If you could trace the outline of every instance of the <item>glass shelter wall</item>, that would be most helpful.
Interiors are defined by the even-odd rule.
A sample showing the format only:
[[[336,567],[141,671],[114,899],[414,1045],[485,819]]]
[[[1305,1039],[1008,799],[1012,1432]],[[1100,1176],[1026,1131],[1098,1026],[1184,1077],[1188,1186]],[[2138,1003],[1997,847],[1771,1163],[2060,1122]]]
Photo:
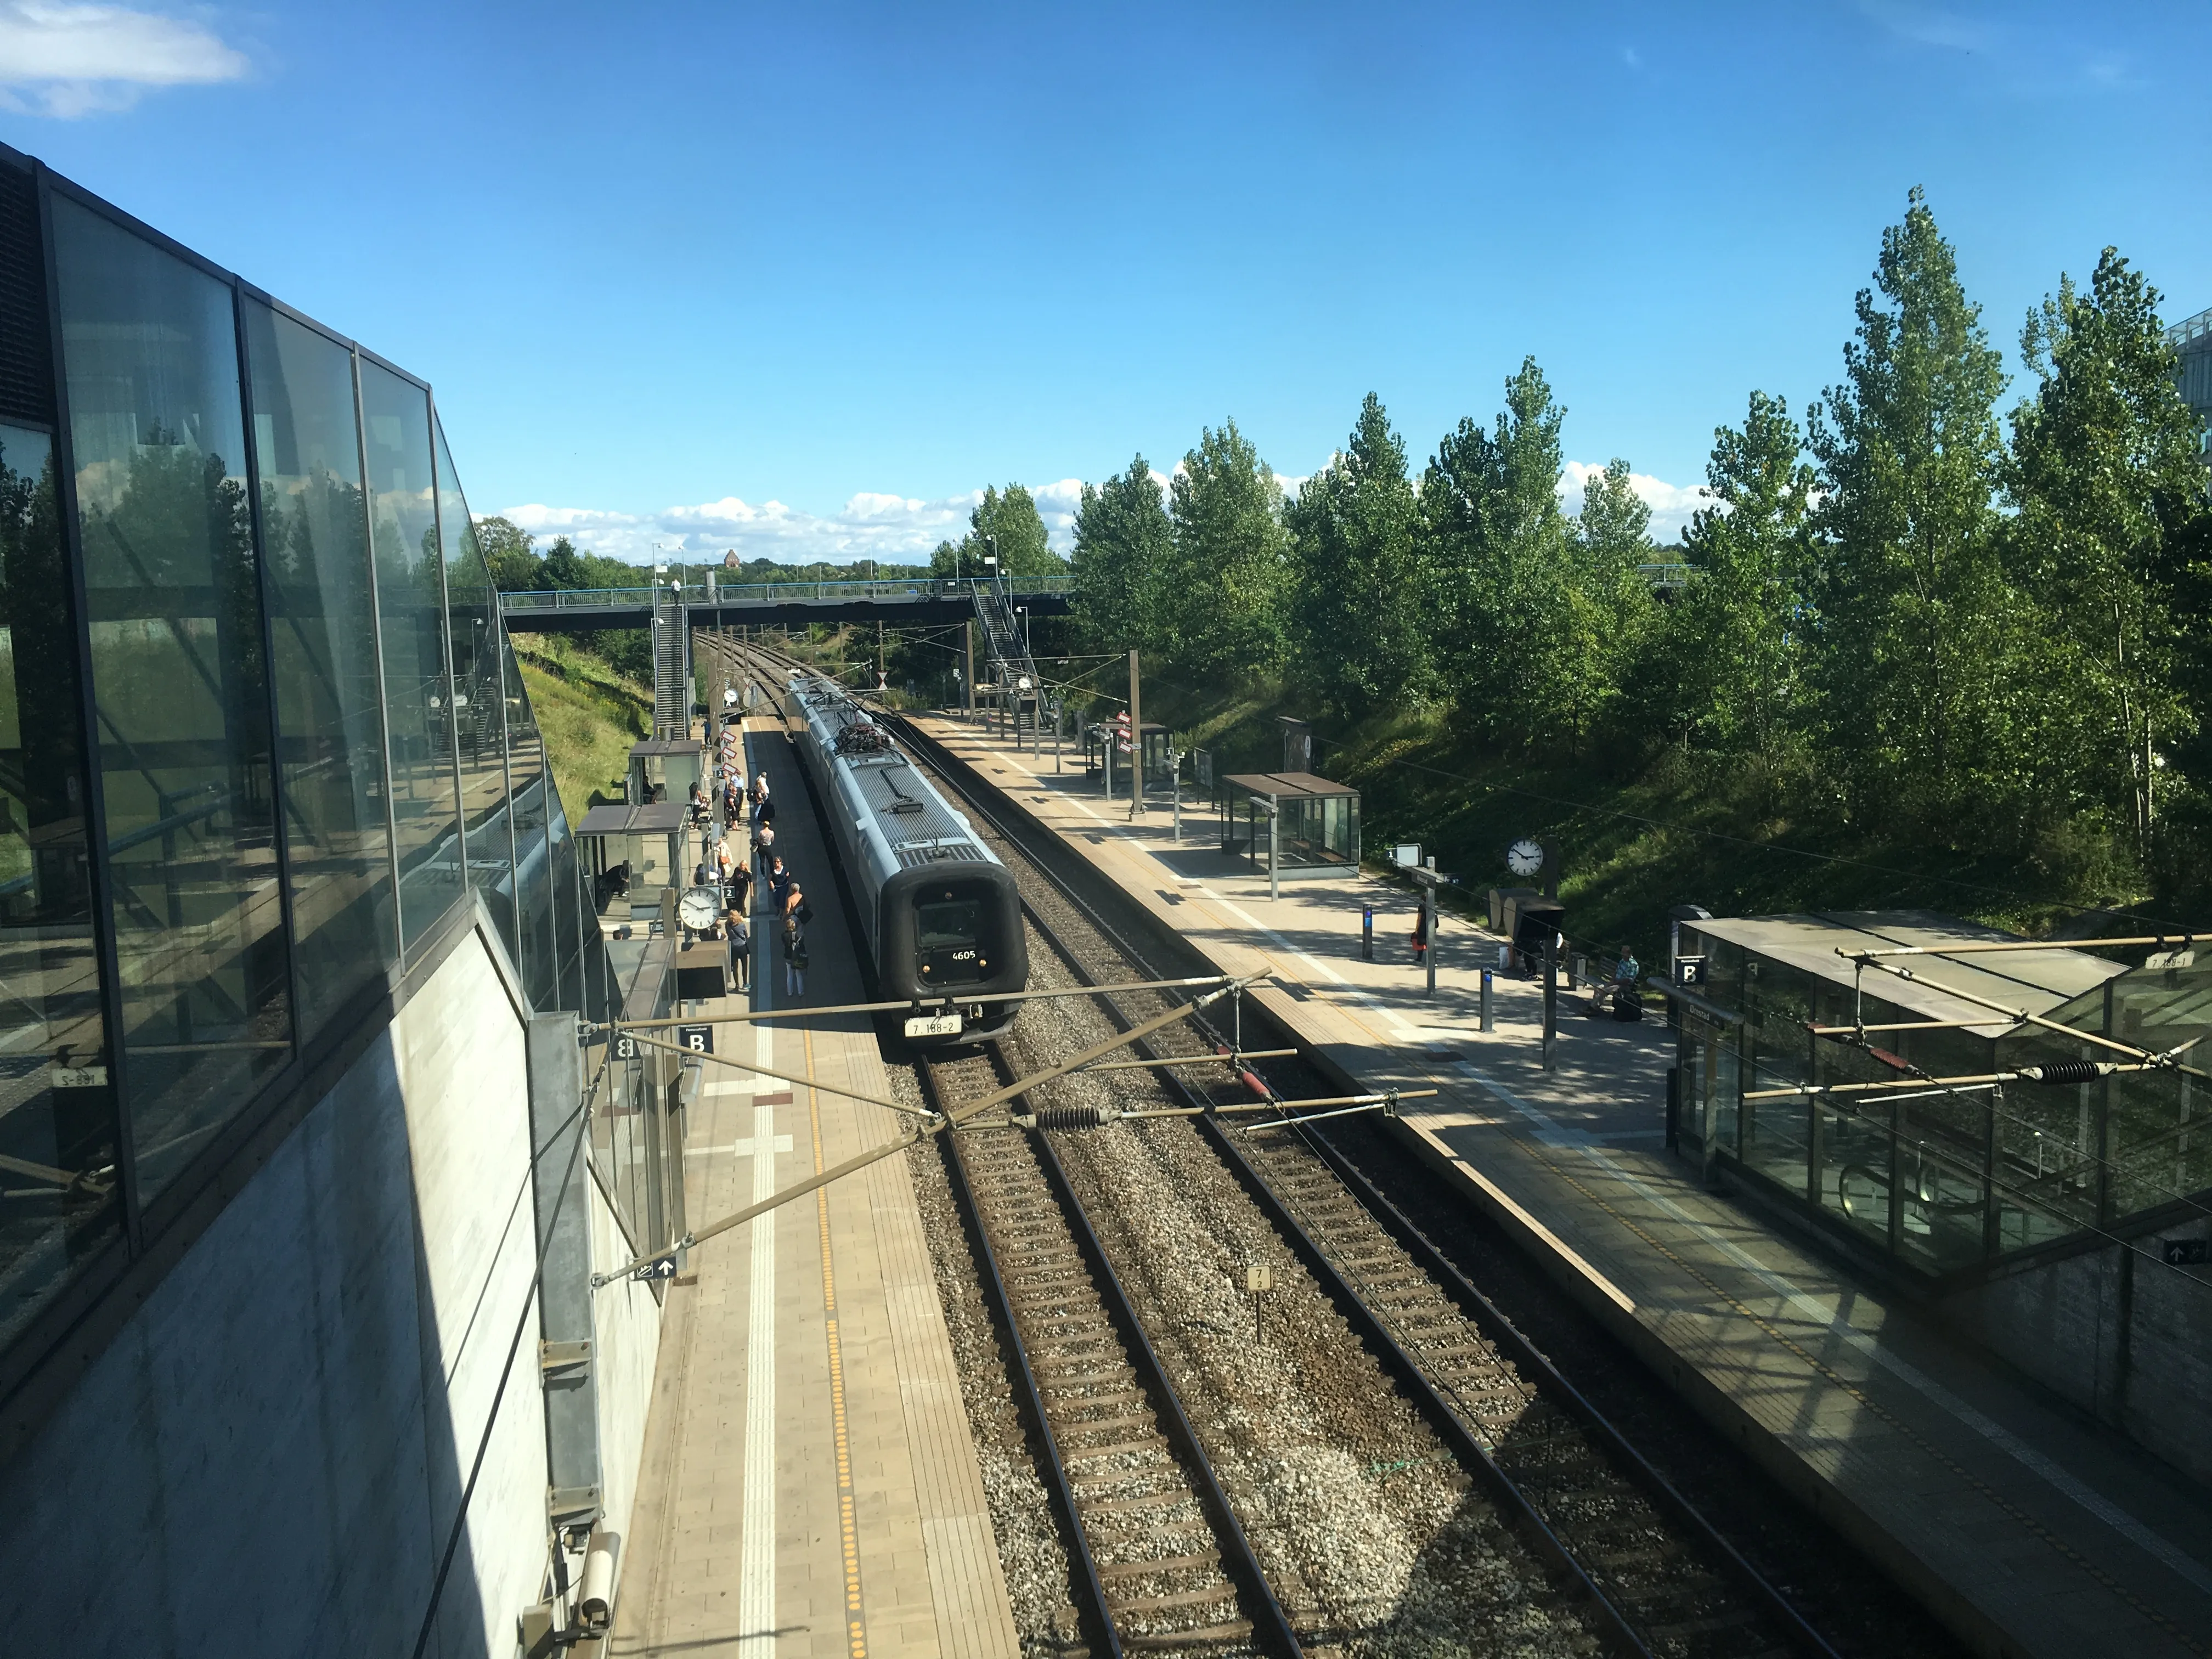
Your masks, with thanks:
[[[159,1191],[293,1052],[293,1014],[276,839],[270,710],[231,287],[75,202],[58,199],[52,221],[92,674],[95,742],[123,1027],[122,1083],[142,1199]]]
[[[1871,973],[1858,988],[1685,928],[1684,951],[1705,958],[1705,1002],[1741,1018],[1724,1030],[1686,1005],[1678,1012],[1680,1127],[1684,1140],[1750,1175],[1771,1183],[1847,1236],[1919,1273],[1942,1278],[2011,1255],[2197,1203],[2212,1186],[2212,1137],[2206,1133],[2203,1079],[2180,1065],[2094,1073],[2094,1063],[2130,1060],[2097,1039],[2113,1039],[2144,1054],[2185,1056],[2212,1036],[2212,963],[2136,968],[2040,1016],[2081,1036],[1992,1017],[1990,1025],[1956,1025],[1879,995]],[[2050,1083],[2021,1076],[2023,1067],[2076,1067]],[[1942,973],[1921,966],[1920,979],[1941,991]]]
[[[368,524],[351,351],[256,300],[244,305],[277,727],[277,746],[301,992],[302,1036],[312,1036],[338,1006],[398,957],[398,915],[384,768],[383,711],[375,648],[375,612],[368,555]]]
[[[122,1203],[116,1100],[106,1048],[88,849],[83,723],[52,440],[45,433],[0,423],[0,970],[9,994],[0,1000],[0,1344],[10,1343],[83,1262],[121,1236]]]
[[[44,362],[60,343],[45,422],[12,404],[0,428],[0,1366],[27,1367],[78,1314],[70,1287],[100,1295],[123,1255],[149,1251],[191,1201],[222,1181],[243,1140],[357,1022],[347,1019],[482,894],[532,1006],[606,1015],[619,992],[428,389],[48,174],[0,155],[15,187],[43,192],[52,292],[0,313],[9,352]]]
[[[434,921],[465,892],[445,624],[444,573],[432,471],[428,394],[380,365],[362,359],[358,364],[364,450],[367,458],[387,749],[400,872],[402,928],[407,942],[427,936]]]

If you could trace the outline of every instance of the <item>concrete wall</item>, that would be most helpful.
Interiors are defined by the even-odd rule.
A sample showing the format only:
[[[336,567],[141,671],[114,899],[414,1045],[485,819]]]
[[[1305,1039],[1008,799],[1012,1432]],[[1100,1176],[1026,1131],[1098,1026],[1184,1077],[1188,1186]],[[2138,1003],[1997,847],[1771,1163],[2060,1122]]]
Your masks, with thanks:
[[[1966,1334],[2070,1402],[2118,1430],[2195,1479],[2212,1485],[2212,1418],[2203,1403],[2212,1397],[2212,1268],[2168,1268],[2115,1244],[1987,1282],[1946,1300],[1944,1312]],[[2205,1237],[2212,1229],[2200,1218],[2133,1243],[2155,1255],[2159,1237]]]
[[[516,1614],[540,1596],[546,1561],[544,1418],[538,1376],[523,1023],[492,946],[479,931],[465,936],[161,1282],[0,1479],[0,1621],[25,1651],[150,1656],[411,1655],[463,1490],[484,1454],[428,1652],[449,1659],[514,1654]],[[622,1286],[601,1292],[606,1480],[627,1514],[659,1327],[650,1293]]]

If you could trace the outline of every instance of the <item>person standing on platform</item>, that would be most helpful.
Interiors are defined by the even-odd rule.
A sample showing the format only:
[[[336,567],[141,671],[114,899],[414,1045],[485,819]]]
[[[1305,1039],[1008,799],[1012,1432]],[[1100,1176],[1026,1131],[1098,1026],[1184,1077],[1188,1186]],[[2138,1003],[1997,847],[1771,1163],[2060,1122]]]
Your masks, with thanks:
[[[792,1000],[805,996],[808,957],[804,933],[795,916],[785,918],[782,931],[782,953],[785,967],[786,996]]]
[[[732,903],[726,911],[725,927],[732,983],[739,994],[750,992],[750,938],[742,902]]]
[[[789,890],[795,881],[795,877],[779,856],[773,859],[768,875],[769,899],[773,912],[780,916],[783,914]]]
[[[728,906],[742,914],[750,914],[750,901],[752,886],[752,879],[749,870],[741,865],[733,867],[726,890]]]
[[[754,835],[754,847],[756,857],[764,879],[769,876],[775,860],[774,854],[775,834],[772,824],[757,827]]]

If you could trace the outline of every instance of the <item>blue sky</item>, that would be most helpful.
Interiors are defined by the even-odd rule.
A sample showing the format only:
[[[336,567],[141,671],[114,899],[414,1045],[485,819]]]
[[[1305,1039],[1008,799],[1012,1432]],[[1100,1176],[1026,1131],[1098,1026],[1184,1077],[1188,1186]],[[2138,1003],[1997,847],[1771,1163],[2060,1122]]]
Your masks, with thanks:
[[[1994,337],[2010,350],[2027,307],[2115,243],[2166,292],[2169,319],[2212,306],[2208,9],[2201,5],[1735,5],[1010,7],[82,4],[0,0],[0,137],[433,381],[473,504],[629,556],[655,542],[787,557],[897,556],[927,549],[987,482],[1030,484],[1060,528],[1076,488],[1144,453],[1162,470],[1230,416],[1289,478],[1322,465],[1376,390],[1419,464],[1460,416],[1492,417],[1504,377],[1533,352],[1567,407],[1566,453],[1577,467],[1626,456],[1671,526],[1700,480],[1711,431],[1760,386],[1802,404],[1838,374],[1853,301],[1911,185],[1923,184]]]

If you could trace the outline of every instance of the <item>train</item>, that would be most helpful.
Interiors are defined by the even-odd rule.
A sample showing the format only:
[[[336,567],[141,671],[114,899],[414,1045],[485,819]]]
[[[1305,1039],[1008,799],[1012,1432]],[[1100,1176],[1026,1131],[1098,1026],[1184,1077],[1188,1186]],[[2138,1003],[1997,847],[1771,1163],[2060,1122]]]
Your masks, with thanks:
[[[1029,966],[1020,900],[1013,877],[959,811],[951,806],[847,689],[826,678],[793,669],[779,694],[786,728],[814,786],[840,854],[862,923],[880,1000],[936,1004],[896,1020],[894,1029],[920,1046],[942,1046],[989,1041],[1010,1029],[1021,1004],[967,1000],[1027,989]]]

